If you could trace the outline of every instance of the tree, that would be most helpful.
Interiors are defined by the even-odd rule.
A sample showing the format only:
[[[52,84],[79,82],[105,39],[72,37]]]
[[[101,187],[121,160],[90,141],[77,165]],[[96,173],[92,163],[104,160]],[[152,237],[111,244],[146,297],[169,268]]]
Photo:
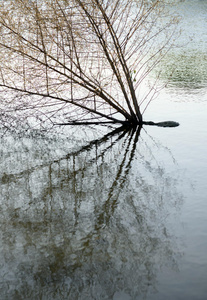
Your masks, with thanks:
[[[142,93],[143,86],[148,76],[171,47],[177,17],[169,15],[166,11],[170,1],[161,0],[21,0],[1,1],[0,8],[0,75],[1,109],[1,118],[4,122],[20,120],[31,117],[44,123],[65,124],[126,123],[131,126],[144,124],[143,113],[151,100],[158,91],[157,84],[159,73],[150,87]]]

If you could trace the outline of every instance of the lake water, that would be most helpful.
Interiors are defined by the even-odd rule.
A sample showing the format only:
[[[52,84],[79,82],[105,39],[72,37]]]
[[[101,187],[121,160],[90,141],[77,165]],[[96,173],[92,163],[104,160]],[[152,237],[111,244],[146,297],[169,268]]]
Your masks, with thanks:
[[[171,53],[164,65],[167,77],[173,67],[173,62],[177,62],[176,69],[168,85],[151,104],[145,114],[145,119],[156,121],[174,120],[181,124],[177,128],[163,128],[152,126],[146,126],[140,130],[129,131],[101,128],[65,128],[62,132],[48,133],[33,131],[27,134],[6,134],[1,138],[0,151],[1,155],[0,162],[0,300],[34,299],[51,300],[67,299],[148,300],[207,300],[207,154],[207,0],[181,2],[178,7],[183,16],[181,43],[191,35],[192,39],[186,46]]]

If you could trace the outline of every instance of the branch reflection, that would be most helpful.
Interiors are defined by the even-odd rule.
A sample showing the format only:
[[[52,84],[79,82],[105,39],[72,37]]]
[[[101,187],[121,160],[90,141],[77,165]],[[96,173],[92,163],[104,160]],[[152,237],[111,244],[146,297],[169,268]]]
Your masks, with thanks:
[[[182,198],[176,188],[177,180],[172,175],[176,167],[167,150],[155,145],[144,132],[139,129],[127,130],[119,128],[101,138],[93,141],[58,158],[51,157],[44,160],[45,143],[40,147],[38,153],[35,147],[36,139],[20,140],[17,148],[10,149],[12,142],[8,139],[3,139],[1,145],[2,156],[1,167],[1,265],[0,274],[2,279],[0,289],[2,297],[6,299],[120,299],[139,299],[156,290],[157,274],[162,266],[167,264],[172,268],[177,268],[176,257],[181,254],[172,229],[167,221],[168,216],[177,211],[182,203]],[[164,155],[173,162],[172,173],[165,163]],[[153,155],[152,147],[162,156],[156,160]],[[17,161],[22,161],[22,167],[19,171],[14,168]],[[57,149],[62,147],[56,142]],[[25,150],[26,144],[30,151]]]

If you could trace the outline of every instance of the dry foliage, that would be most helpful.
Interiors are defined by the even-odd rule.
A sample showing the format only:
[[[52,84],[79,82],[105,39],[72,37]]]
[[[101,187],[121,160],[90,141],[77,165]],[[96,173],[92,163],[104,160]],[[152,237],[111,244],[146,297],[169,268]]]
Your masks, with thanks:
[[[43,123],[63,124],[119,123],[142,124],[143,120],[142,115],[149,103],[157,92],[157,80],[143,93],[146,78],[170,48],[173,42],[173,35],[177,18],[169,15],[165,9],[171,5],[167,1],[153,0],[14,0],[12,1],[1,1],[0,8],[0,91],[1,100],[0,113],[2,122],[7,126],[16,121],[22,122],[30,117]]]

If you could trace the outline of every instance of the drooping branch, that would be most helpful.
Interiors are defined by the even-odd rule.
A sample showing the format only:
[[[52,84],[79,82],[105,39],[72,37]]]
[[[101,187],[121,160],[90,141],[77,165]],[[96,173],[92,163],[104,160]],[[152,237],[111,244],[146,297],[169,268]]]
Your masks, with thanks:
[[[99,26],[96,22],[95,18],[91,15],[87,9],[87,6],[83,4],[83,2],[79,0],[80,1],[78,1],[81,7],[88,18],[93,28],[102,48],[107,59],[114,74],[115,75],[120,86],[125,99],[131,115],[132,119],[136,119],[136,116],[131,106],[129,98],[126,90],[118,67],[117,68],[117,63],[113,56],[111,58],[111,54],[109,51],[108,46],[102,32],[100,30]],[[97,4],[99,10],[100,10],[107,27],[109,30],[109,32],[112,37],[113,42],[116,49],[118,59],[122,66],[123,70],[125,69],[119,53],[119,48],[117,44],[117,41],[115,33],[111,29],[111,25],[106,14],[105,14],[101,5],[98,0],[94,2]]]
[[[116,35],[116,33],[104,9],[99,0],[95,0],[99,9],[100,9],[101,13],[106,24],[114,44],[116,50],[117,56],[119,60],[128,84],[132,99],[133,104],[135,109],[135,113],[139,123],[143,122],[142,121],[142,117],[139,106],[138,107],[138,102],[136,97],[134,88],[130,74],[130,72],[127,65],[118,39]],[[130,109],[130,107],[129,100],[127,95],[126,94],[125,98]],[[124,91],[123,92],[125,96],[125,90],[122,84],[122,86]]]
[[[64,124],[115,123],[143,124],[143,118],[140,106],[145,100],[147,104],[151,101],[151,90],[143,98],[136,92],[137,88],[141,89],[142,84],[156,65],[160,60],[166,48],[170,48],[172,35],[168,34],[164,40],[163,35],[165,31],[169,32],[170,25],[174,25],[174,20],[169,17],[163,23],[164,2],[160,0],[153,1],[135,0],[109,0],[105,1],[95,0],[49,0],[34,1],[13,0],[0,3],[0,92],[2,96],[2,100],[0,109],[10,113],[13,109],[14,115],[23,111],[26,119],[26,110],[32,111],[28,114],[29,118],[34,110],[38,119],[38,114],[53,123]],[[162,37],[161,44],[156,43],[160,33]]]

